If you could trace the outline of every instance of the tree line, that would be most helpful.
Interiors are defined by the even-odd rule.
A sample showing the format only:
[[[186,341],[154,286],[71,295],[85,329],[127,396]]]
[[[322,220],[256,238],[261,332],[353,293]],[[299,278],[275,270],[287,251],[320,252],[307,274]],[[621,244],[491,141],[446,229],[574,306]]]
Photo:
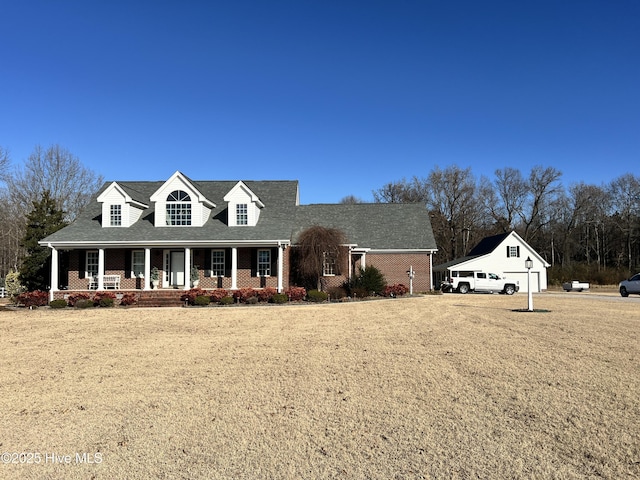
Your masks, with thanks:
[[[550,281],[563,281],[578,278],[598,283],[616,283],[620,276],[640,271],[640,177],[628,173],[600,185],[577,183],[565,188],[561,182],[562,172],[553,167],[535,166],[526,174],[512,167],[495,170],[493,178],[476,177],[471,170],[452,165],[445,168],[435,166],[426,176],[392,181],[373,191],[374,202],[405,203],[423,203],[429,211],[438,250],[434,263],[443,263],[464,256],[484,237],[514,230],[551,264]],[[37,223],[37,212],[62,212],[54,228],[60,228],[74,220],[102,185],[103,177],[86,168],[70,151],[58,145],[46,147],[37,146],[22,165],[13,166],[9,150],[0,146],[0,277],[4,279],[9,271],[19,269],[27,256],[33,255],[34,239],[27,227],[40,228]],[[349,196],[342,199],[344,203],[361,202],[357,197]],[[36,218],[29,217],[35,211]]]
[[[36,244],[38,240],[73,221],[87,205],[90,199],[103,184],[103,177],[84,167],[78,158],[65,148],[57,144],[45,148],[37,145],[29,156],[22,164],[13,165],[10,152],[7,148],[0,146],[0,226],[0,279],[4,279],[10,271],[19,271],[24,268],[37,269],[49,256],[49,250]]]
[[[551,264],[550,281],[561,282],[578,275],[595,283],[616,283],[621,277],[640,270],[640,177],[628,173],[600,185],[577,183],[564,187],[561,181],[562,172],[553,167],[535,166],[526,174],[515,168],[509,167],[496,170],[493,179],[482,176],[478,179],[469,167],[465,169],[452,165],[445,168],[434,167],[425,178],[416,177],[389,182],[373,192],[374,201],[393,203],[424,203],[429,211],[438,251],[434,262],[443,263],[464,256],[485,236],[515,231]],[[342,200],[348,203],[356,200],[352,195]]]

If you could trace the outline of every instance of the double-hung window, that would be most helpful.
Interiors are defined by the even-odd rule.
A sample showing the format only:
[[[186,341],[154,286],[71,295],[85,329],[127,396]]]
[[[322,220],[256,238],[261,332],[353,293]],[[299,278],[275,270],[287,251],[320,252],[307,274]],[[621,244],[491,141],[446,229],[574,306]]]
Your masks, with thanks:
[[[258,254],[257,269],[258,276],[271,276],[271,250],[265,249],[263,250],[258,250]]]
[[[110,205],[110,226],[121,226],[122,224],[122,206],[118,204],[114,205]]]
[[[86,251],[86,276],[90,278],[98,275],[98,267],[99,263],[98,256],[98,251]]]
[[[176,226],[191,225],[191,197],[185,192],[180,190],[176,190],[167,197],[166,204],[166,225],[171,226]]]
[[[225,250],[213,250],[211,253],[211,277],[223,277],[225,272]]]
[[[131,272],[132,277],[141,277],[144,275],[145,263],[145,255],[143,250],[135,250],[132,252],[131,267],[132,271]]]
[[[515,257],[520,257],[520,250],[519,246],[507,246],[507,256],[508,258]]]
[[[248,225],[248,205],[246,204],[237,204],[236,207],[236,225]]]
[[[336,257],[329,252],[323,252],[323,276],[333,276],[337,274],[336,261]]]

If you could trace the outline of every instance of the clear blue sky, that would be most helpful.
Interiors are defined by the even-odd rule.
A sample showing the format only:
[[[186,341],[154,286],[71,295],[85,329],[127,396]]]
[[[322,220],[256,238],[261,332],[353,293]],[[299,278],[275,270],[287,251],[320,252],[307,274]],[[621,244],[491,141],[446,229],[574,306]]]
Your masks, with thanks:
[[[194,179],[299,179],[302,203],[335,202],[350,194],[372,201],[371,191],[401,177],[424,176],[435,166],[457,165],[492,178],[496,168],[517,167],[526,175],[533,165],[554,166],[563,172],[564,185],[580,181],[599,185],[625,173],[637,174],[640,163],[640,0],[471,1],[415,0],[364,1],[292,0],[237,1],[61,1],[2,0],[0,4],[0,145],[10,150],[14,164],[23,163],[36,145],[60,144],[79,157],[83,164],[110,180],[165,180],[177,169]]]

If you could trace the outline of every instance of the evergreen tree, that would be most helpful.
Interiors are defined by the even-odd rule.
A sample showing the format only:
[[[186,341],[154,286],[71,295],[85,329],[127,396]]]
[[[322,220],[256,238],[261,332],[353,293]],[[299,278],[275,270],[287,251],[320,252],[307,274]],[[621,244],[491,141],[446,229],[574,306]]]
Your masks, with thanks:
[[[45,191],[39,201],[34,201],[32,211],[28,214],[25,234],[22,241],[22,245],[26,252],[26,256],[23,261],[20,270],[20,279],[28,291],[41,290],[47,290],[50,283],[50,253],[49,248],[40,246],[38,242],[49,235],[66,226],[64,212],[56,207],[56,203],[51,196],[49,191]]]

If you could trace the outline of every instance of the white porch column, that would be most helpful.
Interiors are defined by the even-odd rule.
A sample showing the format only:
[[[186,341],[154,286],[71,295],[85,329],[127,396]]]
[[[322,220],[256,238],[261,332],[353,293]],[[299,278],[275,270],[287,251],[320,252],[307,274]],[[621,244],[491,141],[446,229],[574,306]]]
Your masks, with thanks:
[[[105,260],[105,251],[103,247],[98,250],[98,283],[97,290],[104,290],[104,282]]]
[[[54,292],[58,290],[59,266],[59,261],[58,252],[56,248],[49,244],[49,246],[51,249],[52,258],[51,265],[51,276],[50,297],[50,301],[54,301]]]
[[[361,256],[361,263],[360,267],[363,269],[366,269],[366,254],[364,251]]]
[[[150,290],[150,282],[151,264],[150,266],[151,259],[150,248],[145,248],[144,279],[144,284],[143,289],[146,290]]]
[[[237,247],[232,247],[231,250],[231,289],[236,291],[237,287],[237,268],[238,264],[237,259]]]
[[[185,279],[184,286],[184,290],[189,290],[190,288],[191,282],[190,278],[191,274],[191,251],[189,247],[185,247],[185,266],[184,281]]]
[[[284,248],[280,243],[278,246],[278,253],[277,270],[278,268],[277,277],[277,292],[282,294],[283,286],[283,256]]]

